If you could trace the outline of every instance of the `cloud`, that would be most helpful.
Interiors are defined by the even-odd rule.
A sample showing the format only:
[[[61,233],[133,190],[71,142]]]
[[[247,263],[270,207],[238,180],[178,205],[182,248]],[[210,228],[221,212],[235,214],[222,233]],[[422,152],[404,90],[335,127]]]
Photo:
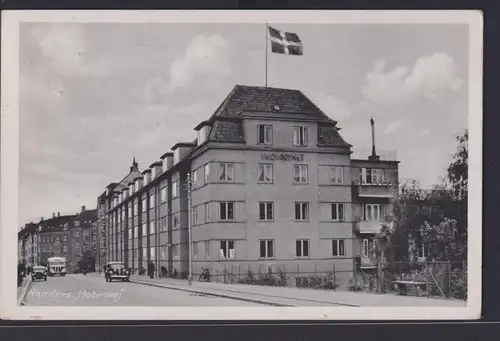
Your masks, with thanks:
[[[395,133],[401,128],[404,126],[404,122],[400,121],[391,121],[387,126],[384,132],[387,135],[391,135]]]
[[[348,103],[337,97],[331,94],[325,92],[321,92],[311,97],[312,101],[318,105],[318,107],[334,120],[341,120],[349,118],[351,115],[351,111]]]
[[[369,72],[366,76],[367,83],[362,90],[362,94],[373,102],[382,103],[389,103],[418,98],[434,98],[440,93],[445,90],[457,90],[462,86],[462,81],[457,75],[458,67],[454,59],[446,53],[436,53],[429,56],[424,56],[418,59],[412,69],[407,66],[400,66],[395,68],[391,71],[384,72],[386,64],[386,60],[378,60],[373,71]]]
[[[68,76],[91,75],[101,75],[107,73],[107,66],[102,59],[96,59],[91,57],[87,44],[85,32],[81,27],[71,24],[50,24],[48,25],[37,25],[32,33],[37,42],[42,55],[50,62],[53,68],[53,72],[61,73]]]

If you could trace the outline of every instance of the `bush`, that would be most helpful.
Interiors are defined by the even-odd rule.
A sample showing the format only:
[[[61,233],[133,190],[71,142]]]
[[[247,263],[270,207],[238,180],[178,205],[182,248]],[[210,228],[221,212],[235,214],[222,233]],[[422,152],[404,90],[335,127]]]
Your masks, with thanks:
[[[350,279],[349,282],[348,287],[349,291],[358,292],[363,291],[363,287],[358,283],[357,283],[355,279]]]

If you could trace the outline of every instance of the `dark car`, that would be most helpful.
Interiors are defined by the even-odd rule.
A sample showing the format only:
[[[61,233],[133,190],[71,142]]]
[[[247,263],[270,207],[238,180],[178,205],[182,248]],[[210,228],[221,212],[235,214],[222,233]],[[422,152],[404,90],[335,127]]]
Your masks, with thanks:
[[[47,268],[43,266],[35,266],[32,271],[31,274],[32,281],[35,281],[39,279],[44,279],[42,280],[47,281]]]
[[[126,270],[123,262],[110,262],[106,264],[105,269],[105,278],[107,282],[111,282],[114,278],[115,279],[123,281],[129,281],[130,277],[130,272],[127,268]]]

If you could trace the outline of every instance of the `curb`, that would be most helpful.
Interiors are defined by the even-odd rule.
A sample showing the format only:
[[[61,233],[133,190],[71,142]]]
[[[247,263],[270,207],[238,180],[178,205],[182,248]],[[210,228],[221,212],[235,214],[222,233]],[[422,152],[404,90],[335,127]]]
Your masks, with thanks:
[[[221,294],[203,291],[170,286],[166,285],[162,285],[148,282],[144,282],[136,280],[130,279],[130,282],[150,286],[163,288],[180,291],[189,292],[200,294],[217,297],[226,298],[243,301],[261,304],[274,306],[281,307],[296,307],[292,305],[263,300],[240,297],[231,295]]]
[[[22,306],[23,305],[24,305],[23,301],[26,294],[27,290],[31,283],[31,277],[29,276],[27,276],[27,280],[26,283],[23,288],[21,292],[21,293],[17,299],[17,304]]]

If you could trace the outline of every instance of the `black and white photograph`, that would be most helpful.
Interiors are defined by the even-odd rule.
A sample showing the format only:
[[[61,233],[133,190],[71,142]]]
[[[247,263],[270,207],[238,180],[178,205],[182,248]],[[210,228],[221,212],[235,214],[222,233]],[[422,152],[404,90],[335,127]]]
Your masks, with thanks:
[[[482,149],[482,16],[475,11],[224,11],[8,11],[2,13],[1,219],[0,315],[15,319],[320,319],[479,319],[481,307]]]

